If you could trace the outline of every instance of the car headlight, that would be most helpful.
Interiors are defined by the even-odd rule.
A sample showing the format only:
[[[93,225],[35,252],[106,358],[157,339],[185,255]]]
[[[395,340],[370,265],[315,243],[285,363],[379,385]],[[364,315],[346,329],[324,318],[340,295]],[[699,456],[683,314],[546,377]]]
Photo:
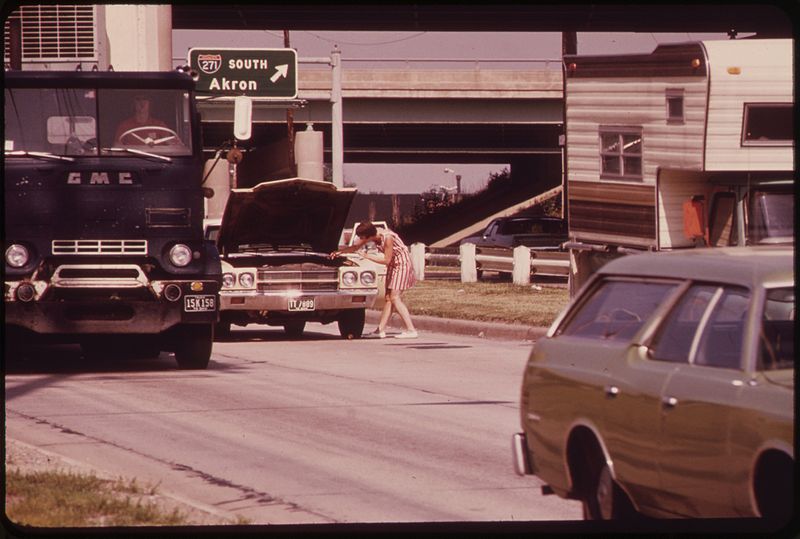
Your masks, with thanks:
[[[6,249],[5,256],[6,262],[10,267],[19,268],[25,266],[29,260],[29,251],[25,246],[18,244],[12,244]]]
[[[342,274],[342,283],[346,286],[354,286],[357,282],[358,278],[356,272],[352,271],[347,271]]]
[[[245,288],[249,288],[253,287],[254,283],[254,275],[251,273],[243,273],[239,275],[239,284]]]
[[[192,251],[186,244],[175,244],[170,250],[169,257],[172,264],[178,267],[185,267],[192,261]]]
[[[229,273],[225,273],[222,278],[222,284],[224,288],[230,288],[234,286],[235,282],[235,278],[233,274]]]
[[[370,271],[366,271],[361,274],[361,280],[362,284],[370,286],[374,285],[376,281],[376,276],[375,272]]]

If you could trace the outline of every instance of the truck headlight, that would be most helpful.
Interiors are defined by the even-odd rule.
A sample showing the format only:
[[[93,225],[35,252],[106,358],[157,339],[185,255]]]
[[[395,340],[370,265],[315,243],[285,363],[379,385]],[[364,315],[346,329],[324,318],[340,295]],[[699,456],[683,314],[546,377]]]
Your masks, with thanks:
[[[224,288],[230,288],[234,286],[235,282],[235,278],[233,274],[229,273],[225,273],[222,278],[222,284]]]
[[[245,288],[249,288],[253,287],[254,283],[254,277],[252,273],[243,273],[239,275],[239,284]]]
[[[342,283],[346,286],[352,286],[356,285],[358,278],[357,273],[353,271],[347,271],[342,274]]]
[[[192,251],[186,244],[175,244],[170,250],[169,257],[172,264],[178,267],[185,267],[192,261]]]
[[[370,271],[366,271],[361,274],[361,281],[363,285],[371,286],[375,284],[376,280],[376,276],[375,272]]]
[[[18,244],[12,244],[6,249],[5,256],[6,262],[10,267],[19,268],[25,266],[29,260],[29,251],[25,246]]]

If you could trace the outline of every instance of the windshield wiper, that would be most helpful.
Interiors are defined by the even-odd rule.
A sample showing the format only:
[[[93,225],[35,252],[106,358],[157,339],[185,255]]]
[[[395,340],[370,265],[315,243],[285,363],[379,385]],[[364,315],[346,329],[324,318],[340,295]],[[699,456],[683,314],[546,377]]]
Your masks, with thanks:
[[[102,148],[101,151],[107,151],[111,152],[116,151],[132,153],[132,154],[159,159],[167,162],[171,162],[172,160],[170,157],[134,149],[129,148],[113,147],[108,148]]]
[[[75,160],[74,158],[63,156],[58,155],[47,152],[34,151],[18,150],[14,150],[10,151],[5,151],[5,156],[25,156],[36,157],[46,159],[61,160],[65,161],[74,162]]]

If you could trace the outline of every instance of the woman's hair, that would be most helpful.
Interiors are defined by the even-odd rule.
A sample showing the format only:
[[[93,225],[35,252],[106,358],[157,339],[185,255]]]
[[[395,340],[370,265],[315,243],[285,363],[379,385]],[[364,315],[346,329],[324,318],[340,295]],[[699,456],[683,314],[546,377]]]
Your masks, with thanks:
[[[356,228],[355,232],[356,236],[361,237],[371,237],[377,235],[377,230],[373,223],[368,221],[359,224]]]

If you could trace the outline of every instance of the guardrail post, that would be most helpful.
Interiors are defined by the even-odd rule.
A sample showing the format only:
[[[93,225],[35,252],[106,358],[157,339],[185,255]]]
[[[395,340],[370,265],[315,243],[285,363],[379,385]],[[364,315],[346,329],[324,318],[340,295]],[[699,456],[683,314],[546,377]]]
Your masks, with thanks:
[[[412,265],[416,279],[420,281],[423,281],[425,277],[425,255],[426,247],[424,243],[413,243],[410,247],[410,253]]]
[[[459,246],[459,247],[461,282],[471,283],[472,282],[477,282],[476,251],[476,245],[471,243],[466,243]]]
[[[513,249],[513,283],[520,285],[530,285],[531,260],[531,253],[529,248],[525,246],[518,246]]]

